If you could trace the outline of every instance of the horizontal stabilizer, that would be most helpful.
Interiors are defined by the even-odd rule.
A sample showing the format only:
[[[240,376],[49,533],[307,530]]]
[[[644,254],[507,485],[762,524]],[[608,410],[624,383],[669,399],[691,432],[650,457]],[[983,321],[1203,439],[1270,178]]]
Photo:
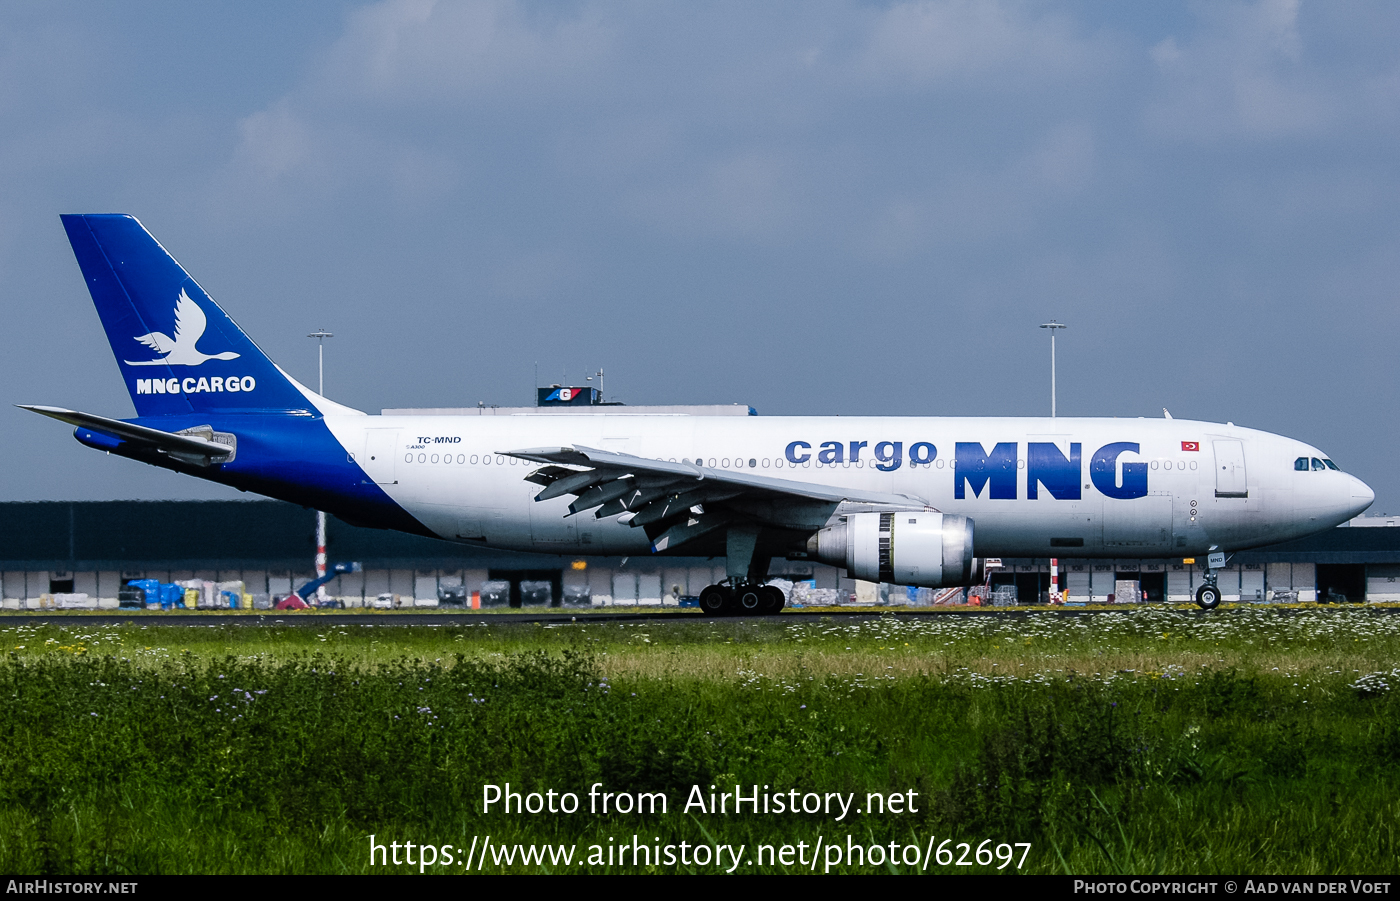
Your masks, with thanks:
[[[194,429],[189,432],[208,434],[209,438],[201,437],[197,434],[177,434],[104,417],[63,408],[38,405],[15,405],[20,407],[78,427],[80,431],[86,430],[165,453],[183,462],[204,466],[226,462],[232,459],[235,452],[232,436],[228,436],[228,443],[213,440],[215,434],[211,428],[206,430]]]

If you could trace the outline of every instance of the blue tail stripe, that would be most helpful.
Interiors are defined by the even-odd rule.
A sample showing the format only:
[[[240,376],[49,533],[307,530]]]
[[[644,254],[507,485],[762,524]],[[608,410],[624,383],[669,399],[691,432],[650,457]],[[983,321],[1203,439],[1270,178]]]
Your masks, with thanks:
[[[134,218],[127,215],[63,215],[62,221],[138,414],[137,423],[170,433],[202,425],[236,435],[238,451],[234,459],[205,468],[92,429],[78,427],[74,436],[85,445],[217,482],[314,507],[363,524],[429,535],[433,534],[376,484],[337,440],[302,389],[281,371]]]
[[[244,412],[311,411],[311,405],[304,396],[133,216],[117,214],[65,215],[62,220],[139,416]]]
[[[131,299],[87,222],[90,217],[67,215],[61,217],[73,250],[112,348],[128,384],[138,415],[168,415],[191,412],[191,406],[183,394],[137,399],[132,378],[127,378],[127,367],[123,366],[118,348],[124,340],[153,331],[141,318],[138,309]],[[163,370],[162,374],[166,380],[174,376],[167,366],[151,368]]]

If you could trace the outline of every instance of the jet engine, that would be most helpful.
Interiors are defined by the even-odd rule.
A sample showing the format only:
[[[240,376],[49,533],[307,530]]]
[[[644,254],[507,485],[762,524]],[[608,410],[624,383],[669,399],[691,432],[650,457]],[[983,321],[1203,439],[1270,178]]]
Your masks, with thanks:
[[[932,512],[869,513],[848,514],[841,523],[822,529],[808,540],[808,555],[828,564],[845,567],[849,577],[868,581],[927,587],[939,587],[975,584],[983,579],[981,560],[973,557],[973,521],[965,516]]]

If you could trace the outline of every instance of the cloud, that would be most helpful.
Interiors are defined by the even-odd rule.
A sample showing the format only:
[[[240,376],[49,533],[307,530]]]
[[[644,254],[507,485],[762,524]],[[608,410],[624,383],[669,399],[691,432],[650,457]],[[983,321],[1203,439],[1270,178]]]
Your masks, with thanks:
[[[322,60],[316,90],[327,97],[417,106],[480,100],[504,88],[514,98],[529,90],[567,91],[571,81],[607,57],[612,41],[611,32],[594,6],[556,7],[498,0],[440,3],[433,0],[387,0],[359,10],[351,15],[346,31]]]
[[[609,53],[610,33],[589,5],[566,10],[501,0],[441,4],[430,0],[387,0],[358,9],[348,15],[342,35],[314,60],[306,77],[276,100],[242,118],[236,123],[237,143],[214,189],[213,205],[254,215],[293,210],[305,204],[325,202],[343,191],[383,193],[400,210],[416,209],[460,186],[470,147],[492,139],[474,127],[482,116],[519,116],[522,105],[565,103],[570,93],[593,81],[586,74]]]
[[[1014,84],[1033,89],[1081,75],[1102,63],[1107,48],[1102,42],[1086,36],[1072,19],[1053,13],[1035,13],[1029,5],[963,0],[948,2],[909,2],[896,4],[875,17],[858,58],[860,69],[882,81],[900,81],[913,86],[959,87],[977,90]]]
[[[548,300],[578,284],[581,264],[566,253],[551,249],[514,251],[509,257],[498,260],[493,274],[492,285],[494,292],[501,297],[516,301],[533,301]]]
[[[1085,121],[1055,123],[1009,159],[963,165],[948,171],[923,193],[897,192],[878,205],[868,227],[856,234],[856,244],[876,259],[897,259],[925,252],[936,246],[976,245],[989,240],[1027,237],[1056,205],[1072,199],[1089,187],[1096,169],[1096,152],[1093,128]]]
[[[1337,93],[1315,61],[1309,58],[1299,27],[1300,0],[1259,0],[1253,3],[1214,3],[1200,7],[1200,31],[1183,44],[1172,35],[1155,44],[1148,53],[1158,73],[1154,98],[1144,113],[1150,131],[1162,137],[1195,142],[1312,137],[1324,135],[1355,105],[1350,99]]]
[[[717,235],[743,240],[778,238],[796,224],[802,207],[795,190],[792,162],[776,151],[748,150],[713,159],[693,171],[632,191],[622,204],[625,211],[675,233]]]
[[[69,334],[84,354],[56,370],[33,341],[17,349],[16,395],[116,411],[126,403],[54,212],[77,208],[137,212],[290,370],[313,365],[303,334],[321,323],[336,330],[336,396],[361,408],[513,399],[529,376],[522,341],[561,366],[616,366],[618,392],[664,401],[742,399],[770,412],[1041,412],[1017,361],[1044,336],[1034,326],[1053,315],[1074,322],[1061,402],[1098,414],[1191,398],[1199,415],[1275,410],[1278,432],[1303,424],[1344,447],[1365,423],[1345,378],[1365,360],[1389,359],[1400,188],[1393,138],[1400,111],[1400,14],[1393,5],[1185,0],[1179,7],[1008,1],[631,3],[384,0],[348,8],[296,3],[268,8],[277,28],[216,4],[169,12],[35,3],[0,7],[0,268],[11,296],[63,301],[10,304],[15,334]],[[975,334],[990,336],[994,364],[939,369],[940,391],[928,394],[923,355],[910,355],[907,380],[861,364],[916,336],[935,361]],[[662,309],[686,311],[683,345],[719,365],[702,381],[676,362],[677,331]],[[849,371],[830,391],[808,392],[836,360]],[[441,378],[392,362],[427,355]],[[14,432],[13,447],[34,446],[39,424]],[[1276,400],[1280,364],[1293,380],[1285,402]],[[50,474],[60,493],[77,491],[67,474]]]
[[[236,164],[246,168],[257,177],[266,180],[275,180],[309,166],[315,157],[311,128],[293,112],[289,103],[283,100],[264,110],[260,110],[240,120],[237,124],[239,140],[235,155]]]

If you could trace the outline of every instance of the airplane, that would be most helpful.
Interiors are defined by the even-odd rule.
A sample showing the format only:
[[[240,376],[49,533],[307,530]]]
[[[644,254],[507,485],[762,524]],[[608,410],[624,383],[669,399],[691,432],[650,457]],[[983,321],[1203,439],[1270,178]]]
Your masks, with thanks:
[[[726,557],[726,578],[702,591],[699,605],[710,614],[772,613],[784,607],[784,594],[766,579],[773,557],[813,560],[843,568],[851,578],[933,588],[981,583],[986,557],[1207,558],[1196,602],[1208,610],[1221,601],[1217,575],[1231,553],[1328,530],[1367,509],[1375,493],[1318,449],[1298,440],[1234,425],[1177,419],[954,417],[789,417],[658,415],[615,406],[550,411],[552,415],[368,415],[308,390],[270,360],[134,217],[120,213],[61,217],[138,416],[121,420],[52,406],[19,406],[75,426],[74,437],[88,447],[331,513],[353,525],[392,529],[477,546],[577,556],[676,555]]]

